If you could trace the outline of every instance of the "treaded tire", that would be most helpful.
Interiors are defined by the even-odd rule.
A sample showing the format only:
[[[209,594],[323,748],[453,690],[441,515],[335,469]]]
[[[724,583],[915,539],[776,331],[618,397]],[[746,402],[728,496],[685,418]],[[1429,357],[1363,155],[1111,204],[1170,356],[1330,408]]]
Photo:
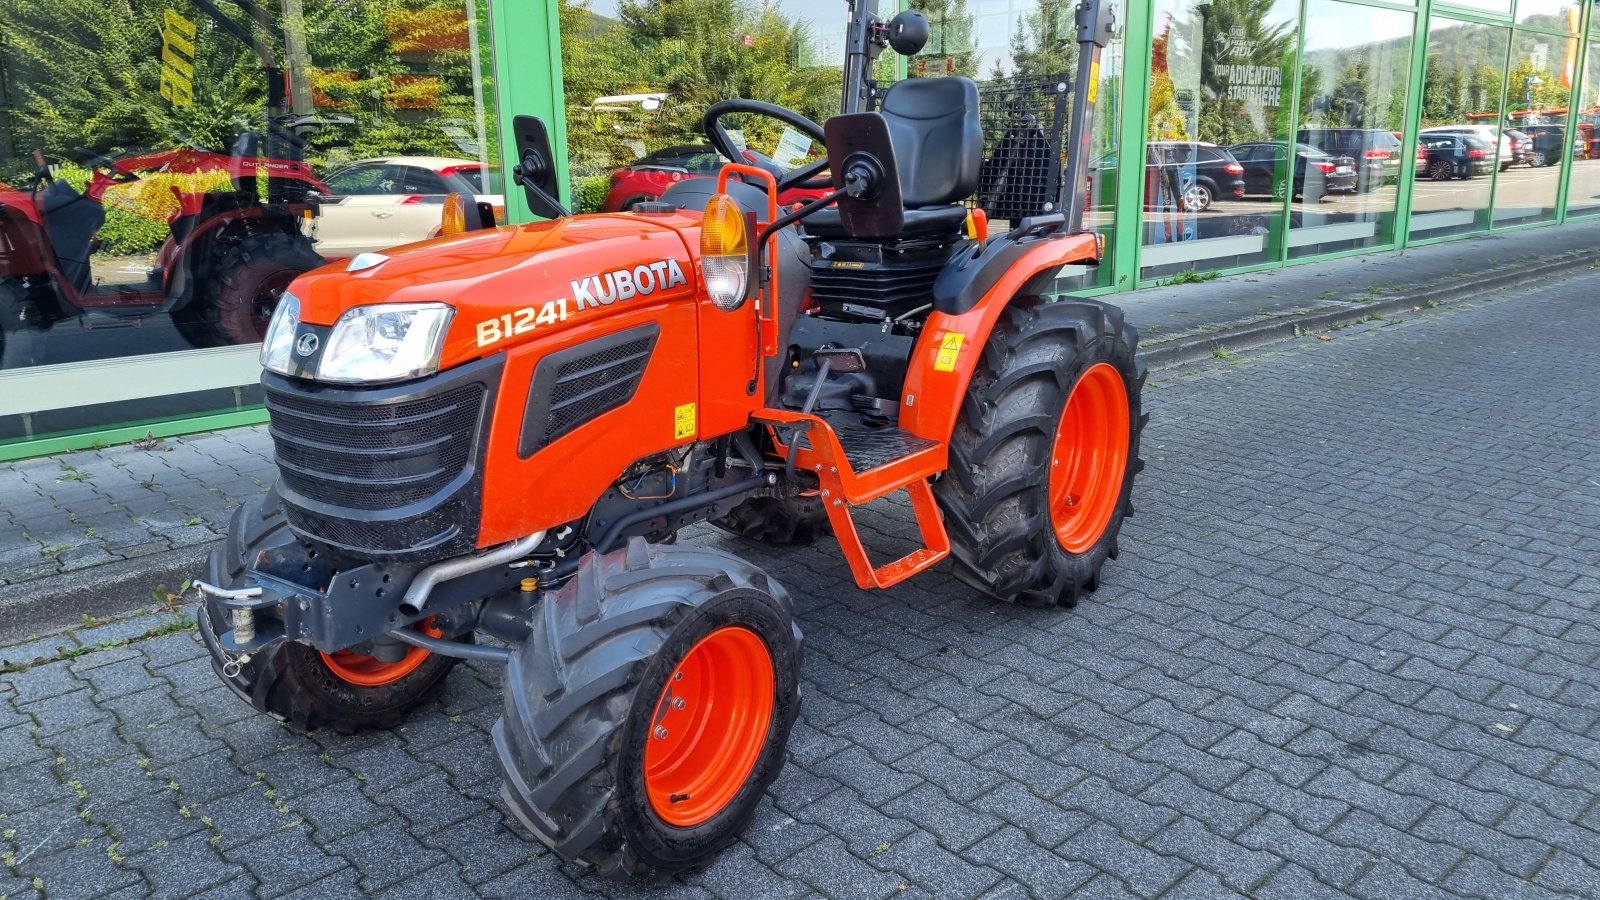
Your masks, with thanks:
[[[228,628],[226,611],[208,597],[199,612],[213,668],[229,687],[259,711],[306,731],[324,727],[347,734],[366,729],[392,728],[400,724],[409,711],[433,694],[457,662],[457,658],[431,654],[414,671],[391,683],[375,687],[360,687],[335,676],[315,648],[286,641],[255,655],[232,676],[227,675],[214,635]],[[234,514],[226,540],[208,556],[207,581],[224,588],[242,584],[248,565],[265,549],[294,541],[275,489],[260,497],[245,501]],[[473,637],[469,631],[452,639],[470,642]]]
[[[745,499],[724,516],[711,519],[711,524],[733,535],[776,545],[801,545],[813,543],[820,537],[831,533],[831,526],[820,495],[794,495],[781,497],[759,496]]]
[[[1103,564],[1117,555],[1121,522],[1132,513],[1131,492],[1135,475],[1144,467],[1139,455],[1140,434],[1147,417],[1141,413],[1140,397],[1146,368],[1136,360],[1137,330],[1125,322],[1121,309],[1098,301],[1077,299],[1048,302],[1039,296],[1015,299],[998,320],[982,352],[950,442],[948,471],[933,485],[951,541],[955,577],[996,599],[1030,605],[1072,607],[1083,593],[1097,589]],[[1085,371],[1101,361],[1115,367],[1127,392],[1130,431],[1126,464],[1110,519],[1091,548],[1070,554],[1057,539],[1049,507],[1049,483],[1054,435],[1071,391]]]
[[[293,278],[325,263],[306,239],[279,232],[251,235],[228,247],[217,260],[210,279],[199,287],[193,301],[172,313],[172,321],[182,337],[197,349],[260,342],[263,338],[271,310],[261,308],[270,304],[274,309],[278,298]]]
[[[652,881],[706,865],[746,827],[764,791],[782,771],[787,739],[799,708],[798,672],[803,650],[787,592],[757,568],[732,555],[691,545],[661,546],[634,537],[624,549],[584,558],[575,577],[554,594],[547,594],[534,614],[529,640],[512,656],[505,674],[505,713],[492,732],[504,779],[502,795],[521,825],[563,857],[609,875],[625,874]],[[644,754],[658,700],[671,674],[699,638],[731,623],[754,632],[770,653],[775,697],[770,723],[752,768],[732,798],[705,822],[687,827],[670,826],[656,813],[645,791]]]

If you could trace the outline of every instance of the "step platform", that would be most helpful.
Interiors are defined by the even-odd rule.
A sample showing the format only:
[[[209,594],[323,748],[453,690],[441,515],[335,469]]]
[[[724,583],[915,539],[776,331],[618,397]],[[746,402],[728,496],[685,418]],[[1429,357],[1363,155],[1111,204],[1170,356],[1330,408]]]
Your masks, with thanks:
[[[892,425],[874,428],[862,422],[858,413],[849,412],[805,414],[783,409],[763,409],[752,420],[769,428],[780,453],[787,455],[792,441],[795,466],[817,473],[824,505],[857,585],[865,589],[890,587],[939,562],[949,554],[949,540],[928,479],[947,468],[947,444],[915,435]],[[899,490],[907,491],[924,546],[897,560],[874,567],[854,524],[850,508],[881,498]]]

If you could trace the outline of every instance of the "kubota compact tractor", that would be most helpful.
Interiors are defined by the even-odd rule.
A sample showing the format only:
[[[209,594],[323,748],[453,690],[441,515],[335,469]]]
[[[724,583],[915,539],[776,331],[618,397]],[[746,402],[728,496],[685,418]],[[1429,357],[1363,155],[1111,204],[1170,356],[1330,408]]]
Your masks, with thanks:
[[[869,75],[883,46],[914,54],[928,33],[916,12],[879,20],[873,0],[852,3],[844,111],[822,126],[772,104],[732,99],[709,107],[705,135],[730,160],[742,159],[721,119],[734,112],[772,116],[825,146],[827,157],[786,172],[730,163],[715,179],[688,180],[629,213],[568,216],[556,202],[548,136],[538,119],[518,119],[519,181],[546,222],[450,237],[313,271],[292,283],[263,341],[264,383],[280,478],[275,490],[237,511],[226,544],[210,557],[201,629],[219,675],[254,707],[302,728],[393,727],[464,657],[504,664],[504,715],[492,732],[514,818],[562,857],[649,878],[705,864],[744,827],[781,766],[797,706],[801,640],[785,589],[755,566],[726,552],[669,542],[681,527],[707,520],[758,539],[805,540],[830,525],[858,586],[886,588],[949,557],[954,576],[996,599],[1068,607],[1096,586],[1128,512],[1142,420],[1135,331],[1112,305],[1043,296],[1061,265],[1097,263],[1099,240],[1080,226],[1099,54],[1114,29],[1111,0],[1082,0],[1075,17],[1080,50],[1067,161],[1052,213],[1025,218],[987,238],[961,201],[974,192],[984,151],[975,83],[963,77],[902,80],[879,94]],[[892,562],[873,564],[852,522],[853,508],[905,490],[924,546]],[[786,212],[775,197],[798,186],[827,188],[827,195]]]

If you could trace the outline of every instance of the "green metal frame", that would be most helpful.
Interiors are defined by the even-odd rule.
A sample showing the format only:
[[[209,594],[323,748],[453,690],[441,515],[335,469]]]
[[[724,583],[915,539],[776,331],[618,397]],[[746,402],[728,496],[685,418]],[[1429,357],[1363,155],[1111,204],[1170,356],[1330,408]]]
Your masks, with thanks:
[[[45,437],[0,443],[0,462],[120,444],[151,437],[167,437],[264,423],[268,420],[265,407],[256,407],[206,415],[146,420],[109,428],[57,433]]]
[[[494,49],[495,84],[504,171],[509,171],[515,155],[514,116],[526,114],[536,115],[549,123],[562,202],[571,207],[566,150],[566,131],[558,0],[490,0],[491,43]],[[522,192],[508,185],[506,195],[508,220],[513,223],[535,221]],[[533,39],[525,45],[523,38]]]

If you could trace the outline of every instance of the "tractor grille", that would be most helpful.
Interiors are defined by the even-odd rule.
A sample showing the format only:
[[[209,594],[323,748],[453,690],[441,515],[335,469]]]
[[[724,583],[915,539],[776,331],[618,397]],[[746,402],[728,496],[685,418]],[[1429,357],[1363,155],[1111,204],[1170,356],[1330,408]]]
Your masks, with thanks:
[[[486,389],[482,385],[471,384],[436,396],[383,405],[364,405],[328,402],[306,395],[292,396],[268,392],[265,401],[271,417],[271,430],[283,481],[294,490],[328,503],[360,510],[393,509],[431,497],[463,471],[472,452]]]
[[[468,553],[476,543],[488,412],[493,406],[504,357],[495,356],[402,385],[346,388],[315,384],[266,372],[262,378],[279,475],[279,488],[291,528],[302,538],[350,557],[428,560]]]

